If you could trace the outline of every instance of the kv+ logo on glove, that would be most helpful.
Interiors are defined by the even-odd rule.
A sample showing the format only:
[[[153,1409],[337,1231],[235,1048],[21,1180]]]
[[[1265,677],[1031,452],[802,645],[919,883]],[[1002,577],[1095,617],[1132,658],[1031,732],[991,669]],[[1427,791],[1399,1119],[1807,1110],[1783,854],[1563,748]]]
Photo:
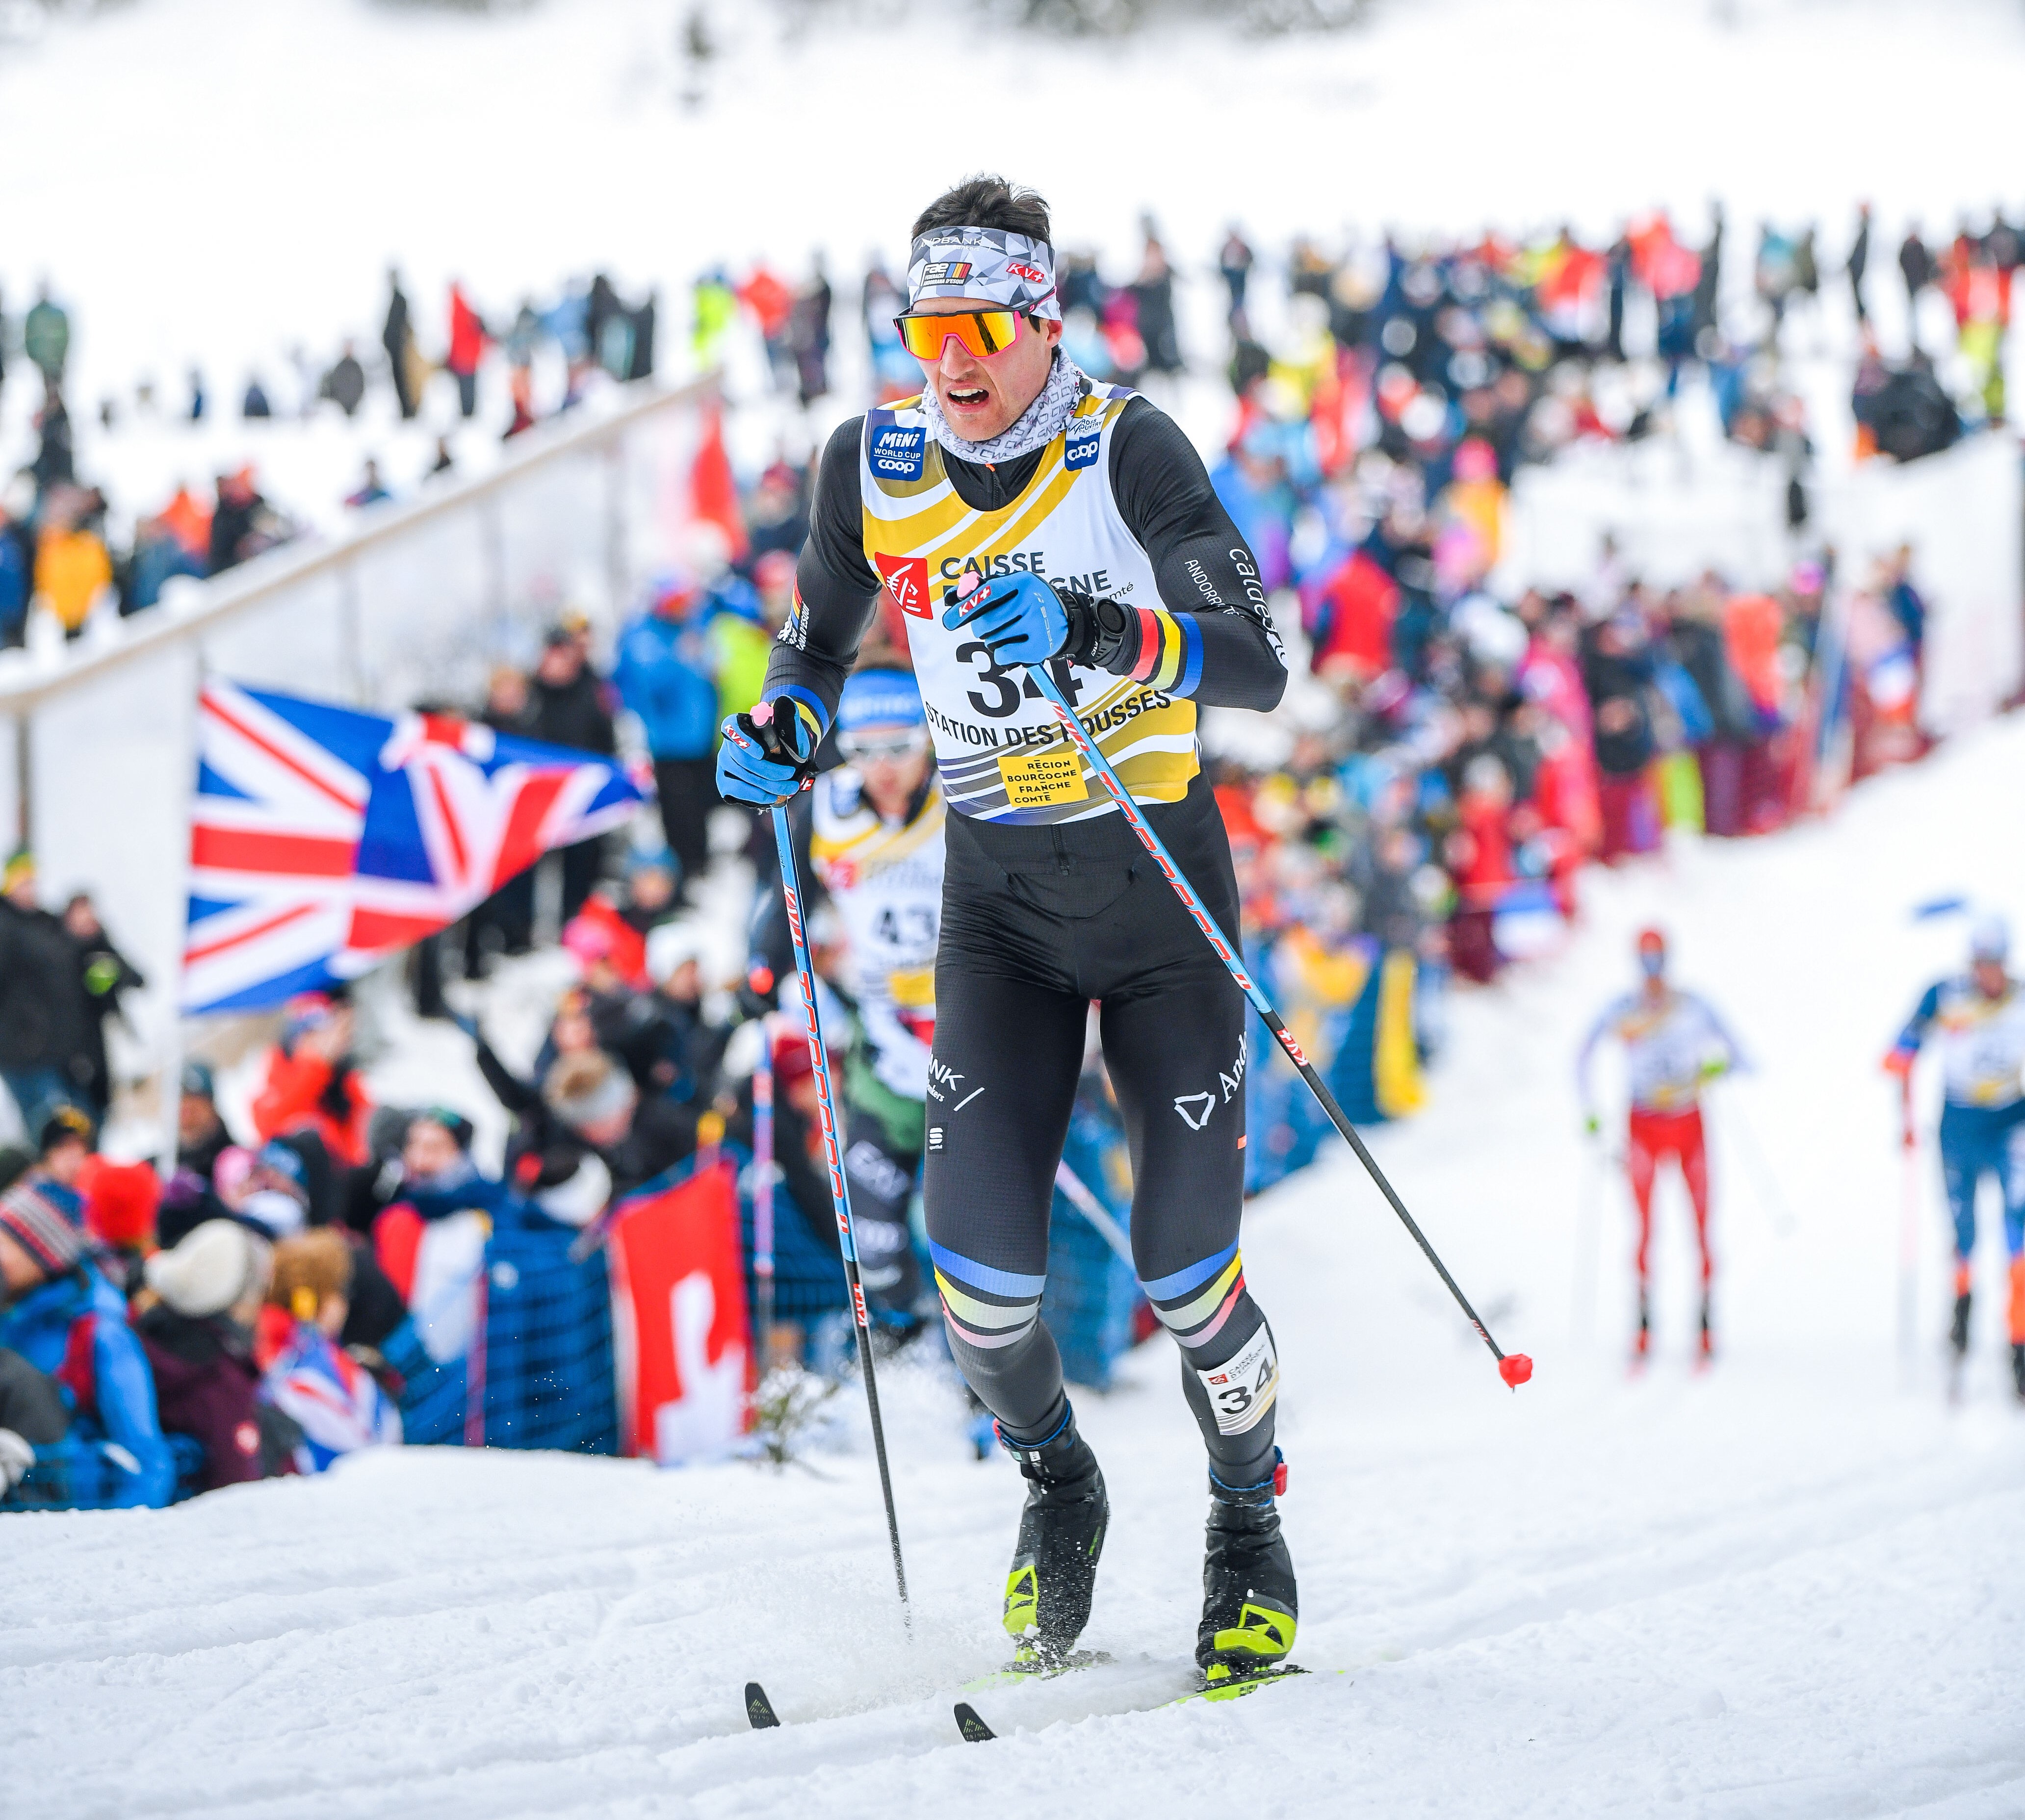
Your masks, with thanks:
[[[765,809],[785,803],[807,787],[814,775],[814,756],[821,736],[789,699],[778,698],[760,703],[750,714],[727,717],[722,725],[715,776],[720,795],[728,800]]]
[[[949,630],[969,629],[990,647],[994,660],[1003,667],[1042,662],[1060,653],[1068,637],[1068,619],[1064,604],[1053,589],[1038,576],[1022,571],[990,584],[979,584],[945,611],[942,623]]]

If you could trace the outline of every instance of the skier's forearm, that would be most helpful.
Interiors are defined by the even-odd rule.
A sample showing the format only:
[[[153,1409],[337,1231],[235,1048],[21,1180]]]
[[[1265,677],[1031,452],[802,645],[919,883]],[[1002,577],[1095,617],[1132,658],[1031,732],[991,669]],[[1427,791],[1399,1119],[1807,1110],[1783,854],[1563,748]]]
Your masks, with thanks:
[[[1279,705],[1288,679],[1284,657],[1267,623],[1248,611],[1198,611],[1187,615],[1200,639],[1202,649],[1200,680],[1190,693],[1200,704],[1268,711]],[[1178,565],[1187,576],[1207,572],[1209,565],[1193,556],[1182,558]],[[1174,564],[1162,564],[1159,569],[1164,599],[1170,585],[1168,569]],[[1241,544],[1225,556],[1227,563]]]
[[[852,419],[834,432],[821,458],[808,538],[796,567],[796,607],[777,637],[769,664],[764,691],[770,696],[790,688],[804,692],[821,703],[825,725],[833,719],[838,696],[876,615],[880,578],[865,556],[858,466],[861,419]]]
[[[1913,1016],[1899,1034],[1887,1060],[1890,1066],[1890,1057],[1899,1057],[1908,1068],[1922,1046],[1925,1037],[1939,1012],[1940,989],[1937,985],[1924,994]]]
[[[1212,486],[1199,456],[1171,418],[1137,400],[1123,413],[1114,433],[1111,476],[1122,516],[1152,563],[1160,600],[1126,602],[1147,621],[1124,673],[1157,676],[1171,669],[1180,692],[1205,704],[1270,710],[1281,699],[1287,681],[1284,655],[1273,633],[1256,562]],[[1156,636],[1174,648],[1152,651],[1148,642]]]

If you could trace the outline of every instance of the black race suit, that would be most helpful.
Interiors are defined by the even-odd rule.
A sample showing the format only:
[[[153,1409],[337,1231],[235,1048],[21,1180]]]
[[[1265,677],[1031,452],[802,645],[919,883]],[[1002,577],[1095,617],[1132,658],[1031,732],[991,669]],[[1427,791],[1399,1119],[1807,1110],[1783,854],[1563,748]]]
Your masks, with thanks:
[[[1264,1321],[1246,1290],[1237,1246],[1243,1174],[1244,1004],[1241,995],[1125,822],[1116,813],[1051,825],[1014,825],[950,816],[924,1187],[926,1217],[953,1353],[976,1393],[1013,1438],[1039,1440],[1060,1422],[1064,1400],[1058,1352],[1039,1315],[1053,1188],[1079,1073],[1088,1004],[1098,1001],[1107,1065],[1126,1125],[1135,1175],[1131,1230],[1137,1271],[1156,1309],[1182,1345],[1183,1383],[1219,1479],[1251,1485],[1270,1476],[1273,1448],[1271,1409],[1237,1433],[1221,1433],[1202,1377],[1250,1348]],[[1195,615],[1204,649],[1197,703],[1270,710],[1284,692],[1285,670],[1246,547],[1179,427],[1143,398],[1126,405],[1112,439],[1110,479],[1121,518],[1150,560],[1167,611]],[[796,684],[831,710],[874,615],[880,578],[865,555],[860,490],[860,419],[837,430],[823,456],[810,535],[797,567],[803,648],[777,643],[769,667],[768,690]],[[1207,780],[1196,775],[1182,799],[1145,811],[1226,934],[1239,932],[1237,895],[1226,832]],[[956,492],[972,511],[999,509],[1022,494],[1038,469],[1039,451],[994,468],[944,457]]]

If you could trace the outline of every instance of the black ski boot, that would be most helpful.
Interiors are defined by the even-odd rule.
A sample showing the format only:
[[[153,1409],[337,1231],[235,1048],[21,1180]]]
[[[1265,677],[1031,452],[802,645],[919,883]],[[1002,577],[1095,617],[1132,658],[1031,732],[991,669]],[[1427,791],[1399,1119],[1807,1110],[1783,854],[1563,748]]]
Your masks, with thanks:
[[[1211,1505],[1206,1532],[1204,1612],[1195,1653],[1208,1686],[1281,1672],[1295,1639],[1297,1616],[1296,1586],[1289,1552],[1283,1538],[1275,1499],[1285,1488],[1286,1470],[1278,1449],[1274,1450],[1273,1476],[1256,1484],[1233,1488],[1210,1473]]]
[[[1035,1445],[1018,1442],[998,1428],[1000,1442],[1016,1457],[1029,1488],[1005,1594],[1003,1624],[1017,1645],[1013,1667],[1049,1674],[1070,1664],[1074,1646],[1090,1616],[1096,1572],[1109,1518],[1108,1497],[1096,1456],[1075,1429],[1072,1409],[1066,1407],[1060,1423],[1047,1439]]]
[[[1969,1291],[1963,1290],[1955,1298],[1949,1334],[1950,1345],[1958,1358],[1966,1354],[1968,1344],[1972,1298]]]

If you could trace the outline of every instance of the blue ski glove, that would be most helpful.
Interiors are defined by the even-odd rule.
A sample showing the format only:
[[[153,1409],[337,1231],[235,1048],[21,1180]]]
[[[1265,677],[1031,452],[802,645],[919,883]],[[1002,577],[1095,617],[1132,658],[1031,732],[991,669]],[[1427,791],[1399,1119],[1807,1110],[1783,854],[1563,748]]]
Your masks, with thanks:
[[[969,629],[990,648],[994,661],[1005,668],[1043,662],[1060,653],[1068,639],[1068,622],[1064,603],[1047,582],[1029,572],[1020,571],[979,585],[944,612],[943,622],[946,630]]]
[[[796,703],[782,696],[760,703],[751,713],[726,717],[721,727],[722,741],[717,756],[716,780],[720,794],[726,800],[763,809],[783,805],[809,785],[814,775],[814,756],[821,734]]]

